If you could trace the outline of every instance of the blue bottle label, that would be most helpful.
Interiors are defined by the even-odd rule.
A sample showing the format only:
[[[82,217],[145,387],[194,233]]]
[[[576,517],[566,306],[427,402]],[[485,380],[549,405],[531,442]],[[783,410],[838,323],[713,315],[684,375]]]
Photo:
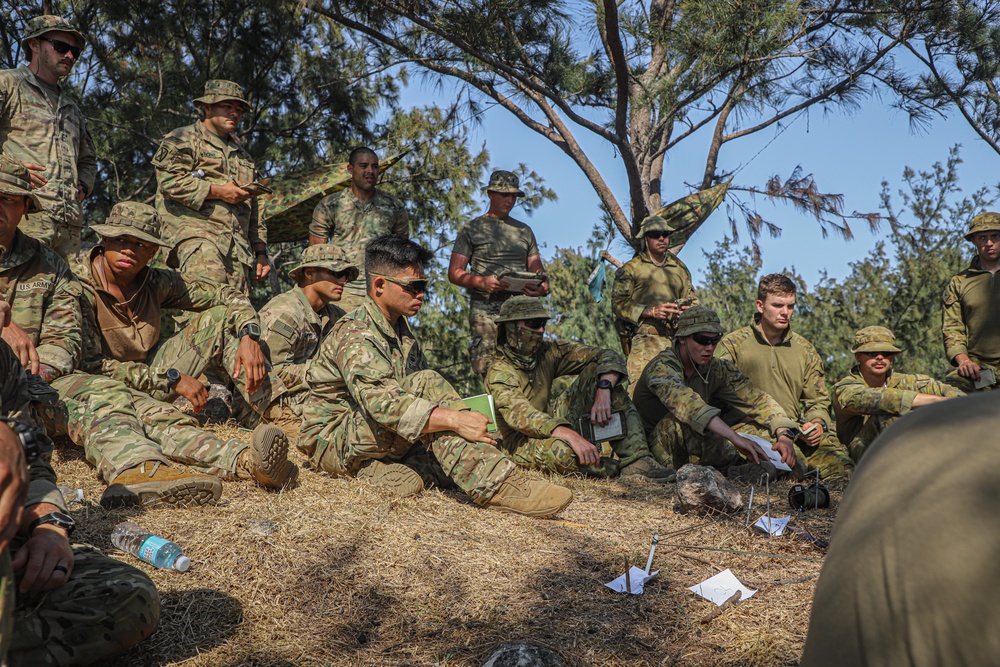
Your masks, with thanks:
[[[162,547],[170,542],[165,539],[151,534],[142,544],[140,550],[139,557],[144,561],[151,564],[155,564],[157,553]]]

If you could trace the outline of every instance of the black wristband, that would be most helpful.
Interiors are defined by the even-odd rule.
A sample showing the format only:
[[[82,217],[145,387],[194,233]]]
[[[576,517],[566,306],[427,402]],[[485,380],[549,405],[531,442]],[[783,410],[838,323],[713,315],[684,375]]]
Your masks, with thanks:
[[[268,257],[268,253],[266,249],[259,249],[254,251],[255,252],[255,256],[258,257],[262,256],[266,258]]]

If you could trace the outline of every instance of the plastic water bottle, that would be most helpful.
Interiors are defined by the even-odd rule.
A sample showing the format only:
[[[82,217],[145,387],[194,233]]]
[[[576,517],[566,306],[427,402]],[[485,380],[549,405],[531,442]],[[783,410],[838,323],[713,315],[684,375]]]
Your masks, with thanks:
[[[57,487],[62,495],[67,506],[68,506],[74,503],[83,503],[84,496],[84,492],[82,488],[74,488],[61,485]]]
[[[182,572],[187,570],[190,565],[190,559],[184,555],[180,546],[163,538],[152,534],[131,522],[124,522],[117,525],[113,531],[111,540],[114,546],[133,555],[142,560],[158,568],[172,569]]]

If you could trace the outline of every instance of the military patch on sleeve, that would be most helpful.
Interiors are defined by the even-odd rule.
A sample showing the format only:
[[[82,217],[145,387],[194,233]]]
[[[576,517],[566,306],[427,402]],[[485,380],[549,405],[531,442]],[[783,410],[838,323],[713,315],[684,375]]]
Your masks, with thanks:
[[[295,338],[295,329],[283,322],[279,321],[275,321],[270,327],[275,333],[284,338],[291,340]]]
[[[156,163],[162,162],[166,157],[169,151],[165,145],[161,145],[153,158],[153,162]]]

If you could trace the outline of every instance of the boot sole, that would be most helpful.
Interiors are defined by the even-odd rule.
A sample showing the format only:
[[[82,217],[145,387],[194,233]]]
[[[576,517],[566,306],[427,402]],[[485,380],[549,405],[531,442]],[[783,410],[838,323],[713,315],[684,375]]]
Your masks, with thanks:
[[[207,477],[184,478],[169,482],[152,482],[128,485],[114,484],[108,486],[100,500],[100,505],[106,509],[140,506],[151,507],[190,507],[216,503],[222,496],[222,483],[217,478]]]
[[[254,466],[254,475],[256,480],[261,486],[279,490],[293,485],[298,475],[298,466],[287,459],[289,445],[287,435],[279,428],[272,425],[264,425],[255,430],[251,450],[251,455]]]
[[[424,489],[424,482],[417,473],[400,464],[384,464],[380,466],[371,464],[359,471],[355,478],[367,481],[400,497],[406,497],[418,494]],[[378,469],[373,471],[373,467]]]

